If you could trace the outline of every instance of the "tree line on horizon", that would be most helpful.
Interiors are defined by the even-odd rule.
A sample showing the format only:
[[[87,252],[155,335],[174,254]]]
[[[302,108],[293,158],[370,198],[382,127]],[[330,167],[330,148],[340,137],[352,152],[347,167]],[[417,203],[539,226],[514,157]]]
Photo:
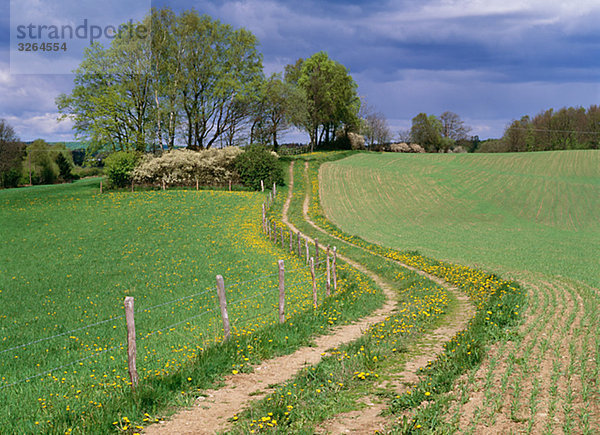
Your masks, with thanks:
[[[477,151],[482,152],[512,152],[587,149],[600,149],[600,105],[591,105],[587,109],[582,107],[564,107],[557,110],[551,108],[543,111],[532,118],[526,115],[508,125],[502,138],[490,140],[483,142]]]

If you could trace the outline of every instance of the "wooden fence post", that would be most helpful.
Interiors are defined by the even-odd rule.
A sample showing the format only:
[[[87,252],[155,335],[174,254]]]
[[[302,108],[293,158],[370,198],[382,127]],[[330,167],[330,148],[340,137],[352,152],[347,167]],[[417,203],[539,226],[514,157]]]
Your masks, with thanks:
[[[290,229],[289,234],[289,243],[290,253],[294,252],[293,251],[293,233]]]
[[[166,190],[166,183],[164,179],[162,181],[162,189],[163,191]]]
[[[199,181],[197,177],[196,179],[196,189],[198,192],[199,188]]]
[[[285,274],[284,269],[284,260],[278,260],[279,274],[279,322],[284,324],[285,320],[285,310],[284,312],[285,304],[285,289],[284,278]]]
[[[132,178],[131,185],[131,192],[134,192],[134,182]]]
[[[310,256],[310,266],[312,282],[313,298],[313,304],[314,308],[317,308],[317,293],[316,280],[315,271],[314,258]]]
[[[128,353],[128,365],[130,378],[132,386],[132,390],[136,388],[139,379],[136,367],[136,339],[134,315],[134,297],[126,297],[124,302],[127,327]]]
[[[334,245],[333,250],[333,265],[332,269],[333,275],[333,280],[334,292],[337,292],[337,274],[336,263],[337,253],[337,249]]]
[[[301,258],[301,243],[300,232],[297,232],[297,243],[298,253],[298,257]]]
[[[272,232],[273,240],[272,238],[273,243],[276,243],[277,239],[276,226],[275,222],[272,222]]]
[[[261,192],[264,192],[264,185],[263,180],[260,181],[261,187]]]
[[[316,237],[314,241],[315,243],[315,254],[316,268],[319,268],[319,243],[317,238]]]
[[[284,234],[283,227],[281,227],[280,230],[280,236],[281,244],[281,248],[284,249]]]
[[[230,178],[229,183],[229,190],[231,193],[232,187],[232,182]]]
[[[266,224],[266,213],[265,204],[263,201],[262,206],[262,220],[263,232],[267,233]]]
[[[330,290],[331,286],[331,278],[330,261],[330,257],[329,246],[328,244],[326,251],[326,296],[330,296],[331,292]]]
[[[225,291],[224,281],[221,275],[216,276],[217,289],[219,301],[222,317],[224,329],[224,339],[227,340],[230,338],[230,326],[227,309],[227,305]]]
[[[276,198],[277,193],[276,184],[274,181],[273,186],[273,193]]]
[[[309,250],[308,239],[306,238],[304,239],[305,243],[306,259],[307,265],[309,262]]]

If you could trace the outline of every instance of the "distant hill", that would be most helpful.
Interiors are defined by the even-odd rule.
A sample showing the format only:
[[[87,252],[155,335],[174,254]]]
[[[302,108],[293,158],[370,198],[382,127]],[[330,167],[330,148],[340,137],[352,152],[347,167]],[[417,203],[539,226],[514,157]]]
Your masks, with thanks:
[[[80,149],[86,149],[87,147],[87,143],[83,142],[73,141],[58,141],[54,142],[49,142],[49,144],[53,145],[61,143],[65,144],[66,147],[71,150]]]

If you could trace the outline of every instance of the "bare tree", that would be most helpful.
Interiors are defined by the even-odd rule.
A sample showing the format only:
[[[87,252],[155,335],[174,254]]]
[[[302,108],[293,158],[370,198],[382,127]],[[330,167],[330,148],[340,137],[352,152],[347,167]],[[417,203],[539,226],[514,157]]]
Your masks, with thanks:
[[[391,132],[384,114],[375,110],[365,102],[361,107],[361,117],[363,120],[363,133],[368,144],[371,149],[379,149],[391,140]]]
[[[402,129],[398,131],[397,139],[401,144],[402,142],[406,143],[410,143],[411,139],[411,133],[410,129]]]
[[[457,141],[467,139],[468,135],[472,128],[464,125],[464,121],[460,119],[459,115],[453,112],[446,111],[440,116],[440,120],[442,124],[442,136]]]

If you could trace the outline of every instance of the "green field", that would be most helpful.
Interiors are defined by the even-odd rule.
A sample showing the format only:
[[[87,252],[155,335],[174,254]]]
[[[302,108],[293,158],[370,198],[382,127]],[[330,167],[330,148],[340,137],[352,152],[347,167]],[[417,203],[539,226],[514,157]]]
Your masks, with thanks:
[[[600,284],[600,270],[598,253],[600,246],[600,151],[589,150],[510,154],[413,155],[407,154],[360,154],[338,161],[324,164],[319,172],[320,190],[323,207],[328,217],[343,230],[384,246],[405,250],[416,250],[433,257],[501,272],[526,271],[539,272],[551,277],[562,276],[581,281],[598,288]]]
[[[257,193],[174,190],[98,194],[99,178],[71,184],[0,191],[0,380],[0,428],[8,433],[106,431],[106,426],[126,415],[141,422],[143,411],[152,412],[155,402],[167,394],[179,394],[219,374],[217,368],[231,371],[231,361],[219,361],[214,368],[189,367],[209,345],[222,338],[222,324],[216,301],[215,275],[223,274],[228,292],[229,315],[236,335],[251,335],[263,326],[277,323],[277,259],[286,260],[286,314],[291,317],[313,307],[308,269],[303,263],[269,243],[260,232],[260,209],[264,196]],[[126,359],[126,339],[123,303],[124,296],[135,296],[139,378],[152,392],[145,406],[142,398],[131,399]],[[269,353],[256,344],[243,351],[233,350],[238,370]]]

